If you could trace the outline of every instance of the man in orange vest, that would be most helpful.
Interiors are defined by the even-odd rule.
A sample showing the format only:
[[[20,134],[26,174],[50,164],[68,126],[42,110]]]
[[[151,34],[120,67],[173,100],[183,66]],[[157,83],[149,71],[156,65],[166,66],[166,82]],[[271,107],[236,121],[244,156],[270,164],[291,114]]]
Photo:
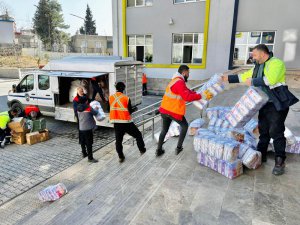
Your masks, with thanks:
[[[110,122],[115,124],[114,125],[116,141],[116,150],[118,154],[120,163],[124,162],[125,158],[123,151],[123,147],[122,143],[125,133],[129,134],[136,139],[139,150],[142,156],[146,151],[146,150],[142,135],[136,126],[132,121],[131,114],[133,111],[129,97],[123,94],[123,92],[125,89],[125,84],[122,82],[118,82],[116,85],[117,92],[109,97],[110,111]]]
[[[164,140],[169,128],[172,121],[176,121],[180,126],[181,130],[177,146],[175,150],[175,154],[178,155],[183,149],[182,145],[186,135],[188,127],[188,124],[184,116],[186,109],[186,101],[190,102],[193,101],[203,99],[210,99],[214,96],[210,92],[206,92],[203,96],[187,88],[186,83],[188,79],[189,75],[189,67],[186,65],[181,65],[178,70],[178,71],[173,77],[171,81],[167,87],[159,110],[161,114],[162,120],[162,130],[159,137],[158,146],[156,152],[156,157],[163,155],[165,152],[162,147]]]
[[[142,78],[142,89],[143,93],[142,91],[143,95],[147,95],[147,78],[145,73],[143,73]]]

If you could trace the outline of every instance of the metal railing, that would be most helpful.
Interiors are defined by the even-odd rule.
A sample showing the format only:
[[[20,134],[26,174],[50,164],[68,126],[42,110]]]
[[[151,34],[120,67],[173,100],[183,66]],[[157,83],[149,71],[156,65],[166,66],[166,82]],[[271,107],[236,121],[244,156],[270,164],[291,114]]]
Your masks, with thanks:
[[[155,126],[155,119],[159,117],[160,117],[159,110],[158,112],[162,100],[159,101],[133,113],[132,116],[133,120],[137,127],[138,127],[142,126],[142,130],[141,132],[144,139],[146,130],[145,129],[145,125],[150,122],[151,122],[151,125],[149,127],[151,126],[151,134],[152,138],[154,138]],[[201,83],[201,84],[195,86],[191,88],[191,90],[195,90],[201,87],[205,83]],[[190,106],[191,102],[189,102],[185,104]],[[202,109],[201,116],[202,117],[203,110]],[[134,138],[133,140],[133,146],[134,144]]]

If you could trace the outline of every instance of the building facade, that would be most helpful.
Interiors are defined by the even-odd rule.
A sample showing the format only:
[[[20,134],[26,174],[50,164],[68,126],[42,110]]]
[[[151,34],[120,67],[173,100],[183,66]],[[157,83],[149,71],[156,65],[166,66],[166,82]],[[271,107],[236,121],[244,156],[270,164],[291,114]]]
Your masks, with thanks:
[[[252,66],[251,53],[254,46],[260,43],[264,43],[273,51],[275,56],[284,60],[288,68],[300,68],[300,37],[300,21],[297,17],[300,6],[300,1],[294,0],[266,0],[262,1],[258,0],[166,0],[114,0],[113,5],[113,31],[114,55],[129,56],[141,61],[145,62],[145,71],[149,78],[168,79],[174,74],[180,64],[187,64],[191,67],[190,79],[195,80],[206,79],[216,73],[221,73],[237,66]]]
[[[9,44],[14,44],[15,35],[15,23],[14,19],[7,14],[3,14],[5,15],[0,15],[0,44],[4,45]]]
[[[113,51],[113,41],[111,36],[110,36],[87,35],[77,34],[71,37],[71,41],[72,51],[78,53],[86,53],[84,52],[91,53],[98,53],[102,55],[112,55]]]

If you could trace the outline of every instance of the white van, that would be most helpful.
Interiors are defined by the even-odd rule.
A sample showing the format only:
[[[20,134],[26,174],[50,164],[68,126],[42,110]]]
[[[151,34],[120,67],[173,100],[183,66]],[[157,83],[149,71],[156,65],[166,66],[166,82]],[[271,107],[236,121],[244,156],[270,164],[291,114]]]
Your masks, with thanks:
[[[8,107],[15,108],[20,111],[27,105],[35,105],[39,107],[42,114],[55,117],[55,119],[73,122],[76,121],[74,114],[72,101],[74,96],[74,84],[82,83],[86,85],[88,96],[92,97],[92,89],[90,83],[91,78],[95,78],[103,84],[102,89],[107,98],[110,95],[115,93],[115,83],[121,81],[127,86],[124,94],[129,95],[133,108],[142,103],[142,77],[143,63],[135,61],[131,59],[123,59],[120,57],[106,57],[96,56],[94,57],[67,57],[60,60],[51,61],[44,66],[42,70],[29,72],[23,75],[19,83],[13,86],[13,90],[9,91],[8,96]],[[106,121],[98,122],[97,120],[97,125],[106,126],[112,126],[108,121],[108,111],[107,104],[101,103],[102,106],[107,115]]]

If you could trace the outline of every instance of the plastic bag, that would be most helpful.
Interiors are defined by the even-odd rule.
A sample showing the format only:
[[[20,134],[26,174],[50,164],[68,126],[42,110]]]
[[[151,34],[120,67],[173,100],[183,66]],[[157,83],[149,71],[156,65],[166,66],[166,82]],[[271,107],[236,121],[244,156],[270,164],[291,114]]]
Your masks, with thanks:
[[[93,117],[98,121],[103,121],[106,117],[106,116],[102,108],[100,103],[97,101],[92,101],[90,104],[91,107],[99,113],[95,116]],[[97,108],[99,109],[96,109]]]
[[[180,126],[177,122],[173,121],[172,121],[168,131],[168,135],[171,137],[175,136],[179,136],[180,134]]]
[[[60,183],[58,183],[58,184],[50,186],[39,192],[38,197],[40,200],[45,202],[48,201],[54,201],[60,198],[68,192],[67,189],[64,184]]]

